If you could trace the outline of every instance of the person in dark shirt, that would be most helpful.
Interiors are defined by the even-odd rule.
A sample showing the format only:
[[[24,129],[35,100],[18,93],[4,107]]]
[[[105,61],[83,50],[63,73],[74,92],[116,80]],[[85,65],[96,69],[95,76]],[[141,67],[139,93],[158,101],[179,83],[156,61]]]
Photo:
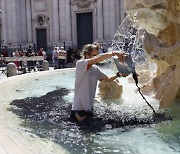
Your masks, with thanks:
[[[34,62],[32,61],[27,61],[28,72],[30,73],[31,69],[35,68],[34,67]],[[29,49],[27,51],[26,56],[30,57],[33,56],[32,47],[33,46],[29,46]]]

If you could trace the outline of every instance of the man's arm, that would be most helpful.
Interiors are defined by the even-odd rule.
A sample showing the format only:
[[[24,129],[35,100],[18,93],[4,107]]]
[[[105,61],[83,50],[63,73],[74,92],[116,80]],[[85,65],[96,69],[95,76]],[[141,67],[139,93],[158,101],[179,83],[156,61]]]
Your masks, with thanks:
[[[123,76],[121,77],[126,77],[128,75],[124,74],[118,73],[116,75],[109,77],[107,77],[107,76],[100,79],[100,81],[103,81],[110,82],[116,79],[117,78]]]
[[[98,63],[113,56],[118,56],[120,60],[121,61],[123,61],[121,62],[125,61],[125,56],[126,54],[125,53],[113,52],[107,52],[109,53],[100,54],[94,57],[89,60],[88,65],[90,65]]]

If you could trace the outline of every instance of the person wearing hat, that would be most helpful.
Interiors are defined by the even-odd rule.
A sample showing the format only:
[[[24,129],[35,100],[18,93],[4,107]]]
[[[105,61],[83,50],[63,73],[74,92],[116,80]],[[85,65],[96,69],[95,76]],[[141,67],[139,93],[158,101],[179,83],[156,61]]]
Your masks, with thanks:
[[[67,57],[67,53],[64,49],[64,47],[61,47],[58,53],[59,69],[64,68],[65,68],[65,64]]]

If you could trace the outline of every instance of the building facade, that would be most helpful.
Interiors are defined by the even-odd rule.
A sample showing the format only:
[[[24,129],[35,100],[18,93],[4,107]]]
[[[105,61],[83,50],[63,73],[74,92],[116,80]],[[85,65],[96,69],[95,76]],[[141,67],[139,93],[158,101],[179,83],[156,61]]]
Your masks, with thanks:
[[[20,46],[22,48],[26,48],[30,45],[34,45],[38,48],[42,47],[47,50],[54,46],[60,46],[64,45],[69,46],[73,46],[78,48],[82,47],[82,45],[96,41],[106,43],[110,43],[118,27],[124,18],[125,17],[123,0],[0,0],[1,17],[0,18],[1,46],[5,46],[9,48],[16,48]]]

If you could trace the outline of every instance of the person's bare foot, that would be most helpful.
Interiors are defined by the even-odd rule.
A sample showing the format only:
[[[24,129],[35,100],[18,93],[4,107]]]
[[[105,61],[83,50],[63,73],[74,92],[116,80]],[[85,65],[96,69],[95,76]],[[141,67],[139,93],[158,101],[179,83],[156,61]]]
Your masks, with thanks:
[[[77,112],[75,115],[75,116],[78,122],[82,122],[83,120],[87,118],[87,116],[82,116],[84,117],[79,116]]]

